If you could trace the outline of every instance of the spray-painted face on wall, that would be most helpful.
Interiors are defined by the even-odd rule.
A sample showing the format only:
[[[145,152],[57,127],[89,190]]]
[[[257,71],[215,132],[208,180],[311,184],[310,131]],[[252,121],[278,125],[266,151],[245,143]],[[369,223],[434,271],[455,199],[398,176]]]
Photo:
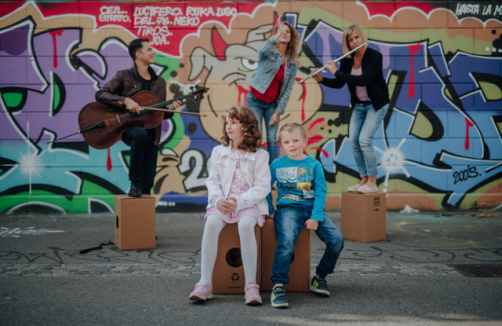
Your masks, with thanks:
[[[204,130],[212,138],[218,141],[221,137],[220,129],[215,127],[221,124],[221,116],[228,107],[244,104],[249,87],[248,82],[255,73],[258,66],[258,49],[270,34],[272,30],[273,25],[263,25],[248,32],[246,41],[242,44],[226,44],[215,27],[211,31],[212,44],[214,55],[207,50],[201,47],[194,48],[189,57],[192,65],[189,77],[190,81],[196,80],[207,69],[207,76],[203,83],[211,88],[208,94],[201,103],[200,112],[209,115],[201,120]],[[322,97],[313,95],[319,95],[320,89],[319,85],[314,82],[302,84],[295,82],[285,114],[281,116],[281,120],[302,123],[314,114],[321,104]],[[308,95],[310,104],[315,102],[315,105],[310,105],[308,109],[304,106]],[[300,73],[297,77],[297,81],[301,79]]]

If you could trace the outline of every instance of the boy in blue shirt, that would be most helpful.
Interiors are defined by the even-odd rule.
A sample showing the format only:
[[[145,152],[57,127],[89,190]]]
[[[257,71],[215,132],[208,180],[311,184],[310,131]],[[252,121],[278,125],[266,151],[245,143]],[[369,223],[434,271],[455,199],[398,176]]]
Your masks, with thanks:
[[[288,274],[296,240],[301,229],[305,225],[309,231],[315,231],[318,236],[326,245],[325,253],[316,269],[316,273],[311,282],[311,291],[324,296],[330,295],[325,277],[333,272],[344,243],[344,239],[341,233],[330,219],[324,214],[324,208],[326,201],[327,188],[322,165],[315,159],[303,153],[307,145],[306,133],[303,127],[296,123],[290,123],[283,126],[280,130],[278,138],[281,145],[287,155],[274,160],[270,166],[272,178],[272,185],[277,181],[278,196],[276,205],[277,211],[273,207],[271,193],[267,198],[269,205],[270,216],[274,219],[275,234],[278,243],[275,253],[272,269],[272,277],[273,287],[271,297],[271,306],[278,308],[285,308],[289,305],[285,295],[284,284],[289,282]]]

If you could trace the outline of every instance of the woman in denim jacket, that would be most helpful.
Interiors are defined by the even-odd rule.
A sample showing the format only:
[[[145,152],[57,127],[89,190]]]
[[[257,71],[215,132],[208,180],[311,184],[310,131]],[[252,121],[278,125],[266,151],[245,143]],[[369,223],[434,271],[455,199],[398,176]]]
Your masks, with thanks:
[[[298,56],[299,36],[295,28],[287,22],[281,22],[281,17],[279,17],[278,22],[273,31],[273,35],[262,44],[258,51],[258,66],[256,74],[250,80],[250,90],[247,95],[246,105],[252,109],[258,121],[259,128],[262,135],[262,122],[264,118],[266,128],[267,140],[267,149],[269,153],[269,160],[270,164],[278,156],[276,142],[276,137],[279,124],[280,115],[284,113],[290,97],[298,69],[298,64],[297,60]]]

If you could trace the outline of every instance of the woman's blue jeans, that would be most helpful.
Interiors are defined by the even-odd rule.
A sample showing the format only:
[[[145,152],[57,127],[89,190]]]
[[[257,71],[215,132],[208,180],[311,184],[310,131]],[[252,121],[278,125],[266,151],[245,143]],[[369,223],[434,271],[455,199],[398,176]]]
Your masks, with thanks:
[[[270,121],[272,116],[275,112],[277,107],[277,102],[269,102],[263,101],[257,98],[250,92],[248,92],[246,100],[246,104],[254,113],[257,119],[259,127],[260,132],[263,136],[262,127],[262,120],[264,119],[265,124],[266,128],[267,140],[267,150],[269,154],[269,164],[276,158],[278,157],[277,142],[277,138],[276,138],[279,125],[279,122],[273,126],[269,126]]]
[[[389,105],[388,104],[376,111],[371,104],[359,104],[361,103],[355,105],[351,117],[349,127],[349,134],[351,146],[354,158],[361,177],[373,176],[377,176],[377,165],[376,154],[373,145],[373,138],[388,110]]]
[[[291,265],[294,248],[298,235],[305,222],[311,217],[311,209],[287,206],[280,206],[277,211],[274,217],[274,223],[275,233],[278,244],[275,252],[272,270],[272,275],[271,279],[274,285],[280,283],[284,284],[289,283],[289,278],[288,273]],[[324,278],[329,274],[333,273],[337,261],[344,245],[344,239],[341,233],[330,219],[325,215],[323,221],[319,223],[316,233],[319,238],[325,243],[326,247],[324,253],[320,262],[316,268],[316,274]]]

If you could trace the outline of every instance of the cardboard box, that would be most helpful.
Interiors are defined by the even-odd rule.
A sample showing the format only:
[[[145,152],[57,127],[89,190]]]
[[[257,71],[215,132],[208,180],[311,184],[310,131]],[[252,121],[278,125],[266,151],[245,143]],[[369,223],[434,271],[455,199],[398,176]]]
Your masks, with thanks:
[[[115,198],[115,244],[119,250],[153,249],[156,248],[155,238],[156,234],[155,227],[155,198],[148,195],[143,195],[137,198],[124,195],[117,195]]]
[[[245,280],[244,269],[240,252],[240,239],[238,231],[238,227],[236,223],[232,223],[225,226],[219,235],[217,255],[212,277],[213,294],[244,294]],[[260,246],[261,230],[260,226],[255,226],[255,234],[257,246],[257,269],[256,276],[257,284],[260,284],[260,254],[261,250]]]
[[[350,240],[367,243],[386,239],[386,193],[381,192],[377,193],[364,194],[349,192],[342,192],[342,199],[341,232],[345,239]]]
[[[296,242],[291,267],[288,274],[290,279],[289,283],[285,285],[285,290],[291,292],[308,292],[310,288],[311,274],[311,259],[310,252],[311,232],[304,227],[300,231]],[[274,219],[267,219],[262,230],[262,247],[261,276],[262,280],[261,285],[261,290],[267,291],[271,291],[273,285],[271,279],[273,261],[277,245],[277,241],[275,236],[274,223]]]

